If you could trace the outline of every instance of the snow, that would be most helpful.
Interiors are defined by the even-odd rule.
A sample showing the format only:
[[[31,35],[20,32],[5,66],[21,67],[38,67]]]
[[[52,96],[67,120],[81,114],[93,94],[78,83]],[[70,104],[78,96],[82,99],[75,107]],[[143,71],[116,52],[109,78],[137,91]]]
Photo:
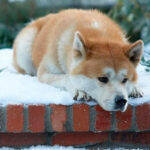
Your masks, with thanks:
[[[148,60],[150,60],[150,43],[148,44],[144,47],[144,54],[143,54],[145,59]]]
[[[86,150],[82,148],[74,148],[70,146],[69,147],[57,146],[58,145],[54,146],[44,146],[38,145],[40,146],[32,146],[28,148],[23,148],[20,150]],[[0,149],[1,150],[16,150],[13,148],[3,147],[1,148]]]
[[[12,50],[10,49],[2,49],[4,50],[0,50],[0,70],[2,70],[0,73],[0,104],[6,106],[4,105],[11,104],[53,104],[71,105],[75,102],[74,101],[69,93],[65,91],[58,89],[55,88],[49,85],[42,83],[38,81],[37,77],[32,77],[28,75],[24,75],[17,73],[17,71],[13,68],[12,63]],[[139,66],[137,70],[139,75],[139,85],[143,91],[144,93],[144,97],[142,98],[134,99],[130,99],[129,102],[130,104],[135,105],[147,102],[150,102],[150,72],[146,72],[144,66],[140,65]],[[150,49],[150,43],[148,48],[146,49]],[[94,103],[89,103],[92,104],[96,104]]]
[[[38,145],[40,146],[32,146],[28,148],[23,148],[20,150],[87,150],[84,148],[74,148],[70,146],[66,147],[60,146],[55,145],[57,146],[44,146]],[[105,150],[129,150],[129,149],[121,147],[117,148],[104,148],[102,149]],[[3,147],[1,148],[0,149],[1,150],[16,150],[13,148]],[[136,148],[134,149],[130,148],[130,150],[142,150],[144,149]],[[94,149],[101,150],[102,148],[92,148]]]
[[[12,50],[6,49],[0,51],[0,70],[4,69],[0,74],[0,104],[4,105],[11,104],[23,104],[21,103],[28,104],[53,104],[51,103],[57,104],[70,105],[74,103],[74,102],[71,96],[68,92],[60,90],[46,84],[42,83],[38,81],[37,77],[32,77],[28,75],[24,75],[17,73],[17,71],[13,68],[12,63]]]

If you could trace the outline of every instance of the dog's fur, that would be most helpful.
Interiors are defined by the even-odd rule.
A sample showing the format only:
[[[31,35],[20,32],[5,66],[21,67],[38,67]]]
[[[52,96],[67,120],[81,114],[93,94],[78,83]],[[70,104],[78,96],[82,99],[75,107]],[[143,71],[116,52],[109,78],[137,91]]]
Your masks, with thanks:
[[[141,39],[133,44],[129,43],[123,32],[118,25],[102,13],[95,10],[91,10],[87,11],[83,10],[68,10],[62,11],[56,14],[50,14],[34,21],[26,26],[17,36],[13,46],[14,50],[13,60],[15,68],[21,73],[24,74],[36,75],[40,81],[68,91],[79,100],[83,97],[87,99],[90,97],[94,98],[105,110],[111,111],[119,110],[115,108],[115,97],[118,95],[123,95],[124,99],[128,99],[128,95],[137,96],[141,95],[136,86],[137,78],[136,68],[141,59],[143,43]],[[99,82],[98,78],[105,76],[109,79],[108,83]],[[124,78],[128,78],[127,83],[122,83]],[[122,110],[126,110],[127,104],[126,104]]]

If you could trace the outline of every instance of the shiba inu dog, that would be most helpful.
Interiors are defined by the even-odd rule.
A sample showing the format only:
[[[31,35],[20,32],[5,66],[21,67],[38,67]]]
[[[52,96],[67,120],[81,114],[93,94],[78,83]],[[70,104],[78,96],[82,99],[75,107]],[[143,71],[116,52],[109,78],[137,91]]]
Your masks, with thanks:
[[[104,14],[95,10],[86,10],[68,9],[55,14],[50,14],[44,17],[38,19],[27,25],[17,36],[14,43],[13,63],[18,72],[23,74],[36,75],[40,81],[68,91],[73,95],[74,99],[78,100],[82,98],[87,100],[91,97],[97,101],[102,108],[108,111],[119,111],[117,110],[125,111],[128,104],[128,96],[130,95],[134,97],[141,97],[142,93],[137,89],[137,77],[136,68],[140,61],[142,54],[143,42],[140,40],[134,43],[130,43],[126,38],[124,33],[117,24]]]

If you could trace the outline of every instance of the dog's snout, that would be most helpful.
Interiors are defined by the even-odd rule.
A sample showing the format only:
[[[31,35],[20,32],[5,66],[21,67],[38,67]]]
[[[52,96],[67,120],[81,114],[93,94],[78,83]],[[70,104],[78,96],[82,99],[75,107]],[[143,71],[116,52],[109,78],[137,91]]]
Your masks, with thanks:
[[[126,105],[127,101],[124,97],[125,96],[116,96],[115,100],[116,108],[116,109],[121,108],[122,108]]]

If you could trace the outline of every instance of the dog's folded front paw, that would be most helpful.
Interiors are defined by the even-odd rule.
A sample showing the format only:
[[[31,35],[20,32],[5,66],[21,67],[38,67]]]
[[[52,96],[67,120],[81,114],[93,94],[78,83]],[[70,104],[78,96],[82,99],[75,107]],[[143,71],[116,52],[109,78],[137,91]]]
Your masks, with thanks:
[[[76,90],[75,92],[75,96],[72,98],[75,100],[83,100],[90,101],[91,99],[91,97],[85,92],[80,90]]]
[[[132,91],[130,95],[128,96],[134,98],[139,98],[143,97],[144,93],[141,91],[142,90],[136,87],[132,90]]]

